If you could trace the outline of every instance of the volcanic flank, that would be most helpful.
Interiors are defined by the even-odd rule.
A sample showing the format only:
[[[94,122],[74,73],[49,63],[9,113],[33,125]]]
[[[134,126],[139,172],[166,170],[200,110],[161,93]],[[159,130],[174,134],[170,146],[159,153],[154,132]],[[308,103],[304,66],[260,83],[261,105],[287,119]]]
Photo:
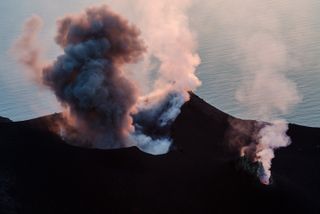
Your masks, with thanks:
[[[267,186],[260,184],[257,178],[238,168],[239,155],[227,139],[232,128],[229,121],[231,119],[244,124],[252,124],[256,121],[239,120],[209,105],[192,93],[190,101],[183,105],[181,113],[172,125],[171,134],[173,141],[172,150],[165,155],[153,156],[140,151],[135,147],[110,150],[87,149],[68,145],[56,134],[48,129],[47,125],[60,118],[59,114],[21,122],[10,122],[1,120],[0,126],[1,190],[0,209],[2,213],[143,213],[229,213],[233,212],[256,213],[273,213],[286,212],[319,213],[320,191],[319,179],[320,151],[320,129],[306,127],[290,124],[288,133],[292,140],[292,146],[278,150],[273,163],[272,185]],[[246,137],[246,133],[238,133]]]

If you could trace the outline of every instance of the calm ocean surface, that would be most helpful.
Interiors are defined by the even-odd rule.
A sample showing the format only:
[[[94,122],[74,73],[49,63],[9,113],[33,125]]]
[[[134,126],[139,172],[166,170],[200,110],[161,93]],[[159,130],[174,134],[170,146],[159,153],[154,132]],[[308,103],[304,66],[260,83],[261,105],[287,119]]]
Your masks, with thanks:
[[[24,20],[32,14],[37,14],[43,17],[45,21],[45,28],[41,36],[45,44],[50,44],[54,34],[56,17],[60,16],[68,12],[75,12],[92,3],[100,1],[78,0],[58,0],[53,2],[37,0],[14,0],[0,2],[0,90],[0,115],[16,120],[24,120],[59,111],[59,106],[53,95],[49,92],[32,83],[26,73],[17,64],[10,55],[8,51],[14,40],[19,35]],[[216,22],[216,18],[213,12],[217,6],[203,0],[202,3],[195,4],[190,13],[190,24],[197,34],[199,52],[202,62],[198,68],[197,73],[203,84],[196,93],[211,104],[224,111],[233,115],[244,118],[251,118],[246,108],[237,102],[235,98],[235,93],[243,79],[248,78],[241,73],[239,67],[241,56],[237,55],[231,44],[236,35],[225,31],[223,27]],[[298,16],[294,20],[299,29],[295,34],[284,34],[289,51],[294,53],[299,62],[299,69],[294,69],[287,73],[287,77],[296,83],[299,93],[303,96],[303,100],[291,109],[289,113],[281,116],[291,122],[311,126],[320,126],[320,14],[320,2],[316,0],[310,0],[312,11],[310,17]],[[55,46],[47,46],[49,57],[55,56],[59,49]]]

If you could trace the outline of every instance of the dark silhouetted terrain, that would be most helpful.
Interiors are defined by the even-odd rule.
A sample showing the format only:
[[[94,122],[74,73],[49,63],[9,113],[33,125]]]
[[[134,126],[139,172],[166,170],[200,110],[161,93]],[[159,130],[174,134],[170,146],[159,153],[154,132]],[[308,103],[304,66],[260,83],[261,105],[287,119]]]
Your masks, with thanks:
[[[74,147],[66,144],[59,137],[48,130],[46,122],[60,116],[58,114],[23,122],[12,122],[0,117],[0,213],[26,213],[30,214],[73,213],[97,214],[108,213],[281,213],[320,213],[320,129],[291,125],[288,132],[293,142],[289,147],[278,150],[273,161],[273,184],[269,186],[261,185],[258,180],[235,167],[239,154],[233,150],[225,139],[226,131],[230,128],[228,121],[232,117],[211,106],[192,93],[191,100],[184,105],[172,128],[172,136],[174,140],[172,151],[165,155],[157,156],[148,155],[135,148],[112,150],[97,150]],[[250,123],[254,121],[244,121],[233,118],[241,123]]]

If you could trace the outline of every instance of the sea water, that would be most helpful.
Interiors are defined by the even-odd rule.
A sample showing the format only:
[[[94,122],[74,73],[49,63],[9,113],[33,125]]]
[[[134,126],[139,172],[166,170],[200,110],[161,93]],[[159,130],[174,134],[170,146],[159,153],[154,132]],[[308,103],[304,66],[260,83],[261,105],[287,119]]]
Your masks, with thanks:
[[[0,115],[16,120],[24,120],[60,111],[60,107],[54,96],[50,91],[35,84],[30,80],[30,76],[18,65],[9,52],[11,45],[21,32],[21,27],[25,19],[36,13],[44,18],[45,26],[41,36],[51,58],[59,53],[59,48],[52,43],[55,30],[55,21],[57,17],[69,12],[75,12],[93,3],[109,2],[108,1],[72,0],[41,1],[37,0],[12,0],[0,2],[0,105]],[[214,5],[209,1],[201,0],[196,2],[189,12],[190,25],[197,35],[198,51],[202,62],[197,69],[197,74],[203,85],[195,92],[201,97],[214,106],[232,115],[243,118],[252,118],[249,111],[236,100],[235,95],[240,83],[250,77],[239,71],[242,57],[231,45],[236,35],[226,31],[218,22],[213,12],[220,5]],[[290,122],[310,126],[320,126],[320,23],[320,18],[317,14],[320,9],[320,2],[316,0],[309,0],[315,14],[310,14],[313,18],[294,19],[302,30],[293,35],[284,35],[289,47],[294,53],[298,53],[297,58],[300,64],[298,69],[294,69],[287,73],[287,78],[296,83],[298,89],[303,98],[301,102],[291,108],[289,113],[281,116]],[[304,40],[299,45],[290,43],[290,40],[300,39]],[[262,96],[258,102],[263,102]]]

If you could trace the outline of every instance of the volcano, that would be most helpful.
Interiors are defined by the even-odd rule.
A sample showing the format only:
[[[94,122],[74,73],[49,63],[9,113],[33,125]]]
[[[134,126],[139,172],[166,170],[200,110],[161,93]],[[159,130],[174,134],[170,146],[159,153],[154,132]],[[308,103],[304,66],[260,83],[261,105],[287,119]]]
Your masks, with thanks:
[[[0,121],[0,213],[47,213],[84,213],[88,214],[113,213],[281,213],[320,213],[320,129],[291,124],[287,133],[291,138],[292,144],[288,147],[277,150],[272,169],[272,184],[267,186],[260,183],[256,177],[239,167],[239,155],[225,138],[232,130],[230,120],[249,127],[256,121],[238,119],[227,114],[210,105],[196,95],[191,93],[191,99],[183,105],[180,114],[172,125],[171,132],[173,144],[170,152],[164,155],[153,156],[142,152],[136,147],[109,150],[87,149],[68,145],[56,134],[50,131],[48,124],[61,116],[56,114],[26,121],[14,122],[1,117]],[[241,133],[244,138],[249,133]]]

